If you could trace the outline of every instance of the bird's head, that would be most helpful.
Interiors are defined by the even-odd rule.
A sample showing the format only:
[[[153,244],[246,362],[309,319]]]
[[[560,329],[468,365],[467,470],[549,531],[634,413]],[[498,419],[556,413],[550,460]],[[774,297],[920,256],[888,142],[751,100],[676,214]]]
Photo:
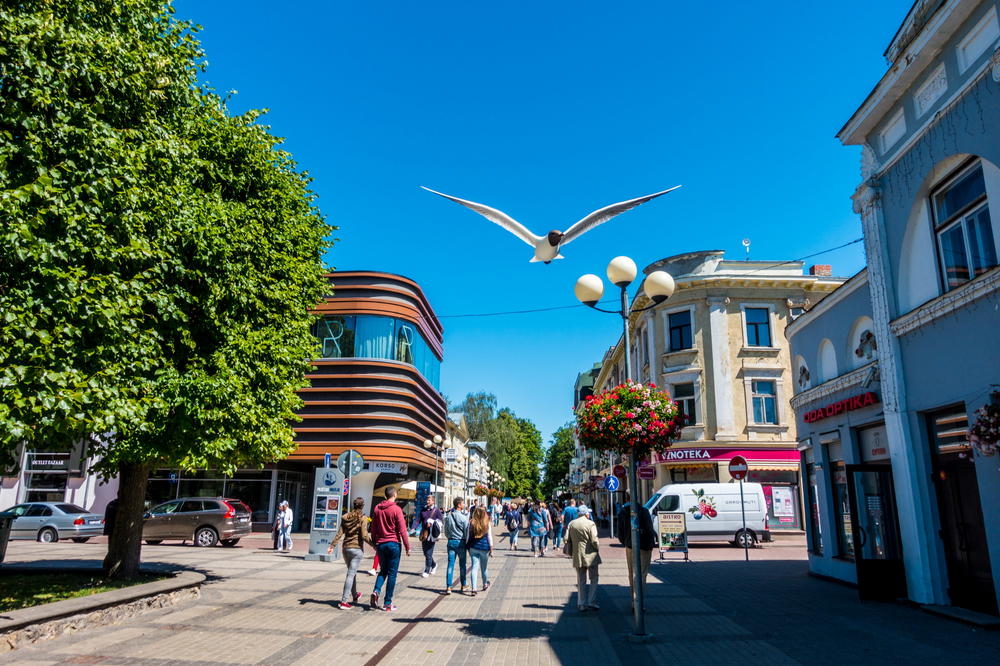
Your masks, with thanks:
[[[550,245],[554,247],[558,246],[562,240],[564,236],[563,232],[556,230],[552,230],[547,235],[547,239]]]

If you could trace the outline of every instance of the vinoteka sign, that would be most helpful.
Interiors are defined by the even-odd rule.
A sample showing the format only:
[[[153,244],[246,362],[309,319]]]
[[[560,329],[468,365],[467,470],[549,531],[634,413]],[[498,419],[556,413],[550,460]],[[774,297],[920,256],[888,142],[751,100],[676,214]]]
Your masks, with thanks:
[[[810,423],[837,415],[846,412],[864,408],[879,403],[879,396],[873,392],[866,392],[866,393],[848,398],[814,410],[807,412],[804,417],[805,423]]]

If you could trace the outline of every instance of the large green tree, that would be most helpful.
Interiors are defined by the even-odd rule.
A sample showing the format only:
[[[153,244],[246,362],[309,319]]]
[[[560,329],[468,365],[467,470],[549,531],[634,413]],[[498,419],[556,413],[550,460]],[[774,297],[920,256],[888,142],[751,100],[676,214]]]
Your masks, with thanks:
[[[148,472],[157,465],[229,470],[281,458],[294,449],[292,423],[308,361],[316,352],[308,310],[324,293],[322,256],[330,229],[314,206],[307,178],[259,120],[260,112],[231,115],[220,97],[197,80],[205,65],[194,25],[174,19],[171,7],[156,0],[23,0],[0,7],[0,452],[10,458],[16,446],[66,445],[89,437],[98,473],[119,479],[119,518],[104,566],[110,576],[130,576],[138,569],[143,499]]]
[[[498,403],[495,395],[485,392],[469,393],[463,402],[454,409],[464,413],[472,440],[486,441],[488,462],[491,468],[501,474],[507,480],[500,486],[505,493],[517,496],[533,497],[538,494],[540,466],[543,456],[541,434],[530,420],[519,418],[508,408],[497,408]]]
[[[544,474],[541,486],[541,491],[544,497],[552,497],[558,488],[562,486],[568,474],[570,462],[573,456],[575,448],[573,433],[575,426],[575,421],[571,421],[561,427],[553,433],[552,439],[545,455]]]

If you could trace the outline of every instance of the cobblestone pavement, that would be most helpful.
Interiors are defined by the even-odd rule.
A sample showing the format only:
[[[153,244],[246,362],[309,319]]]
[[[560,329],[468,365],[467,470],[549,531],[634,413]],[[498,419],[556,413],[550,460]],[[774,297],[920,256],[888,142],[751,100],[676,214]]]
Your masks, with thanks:
[[[412,557],[404,557],[396,597],[399,613],[336,609],[344,573],[342,565],[303,561],[300,554],[282,555],[269,550],[266,538],[249,539],[234,549],[144,545],[144,561],[199,570],[210,576],[200,599],[111,626],[43,642],[0,657],[0,663],[35,664],[453,664],[592,664],[680,663],[718,664],[742,661],[772,664],[823,664],[895,662],[928,663],[1000,663],[1000,633],[983,631],[900,604],[859,603],[853,589],[807,576],[803,539],[786,537],[750,553],[751,562],[742,562],[743,552],[727,546],[695,548],[691,564],[672,559],[652,565],[647,595],[647,626],[657,640],[639,646],[625,640],[631,626],[624,551],[602,540],[600,611],[581,614],[575,608],[575,573],[566,559],[557,554],[535,559],[526,551],[509,552],[502,538],[489,565],[492,588],[476,597],[441,594],[445,565],[444,543],[438,546],[439,569],[433,577],[421,579],[422,558],[416,546]],[[101,559],[103,543],[46,545],[13,541],[7,555],[11,561]],[[359,586],[367,598],[374,579],[361,573]]]

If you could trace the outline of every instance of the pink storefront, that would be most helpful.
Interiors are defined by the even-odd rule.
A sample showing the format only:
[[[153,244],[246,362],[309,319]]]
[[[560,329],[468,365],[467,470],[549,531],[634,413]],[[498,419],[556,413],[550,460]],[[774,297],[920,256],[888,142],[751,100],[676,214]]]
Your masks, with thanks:
[[[768,506],[769,524],[771,530],[802,530],[800,480],[800,453],[793,449],[756,449],[677,447],[662,453],[655,453],[652,462],[657,468],[656,487],[672,483],[705,482],[727,482],[731,480],[728,471],[728,462],[736,455],[743,456],[749,462],[750,470],[748,481],[762,484]]]

